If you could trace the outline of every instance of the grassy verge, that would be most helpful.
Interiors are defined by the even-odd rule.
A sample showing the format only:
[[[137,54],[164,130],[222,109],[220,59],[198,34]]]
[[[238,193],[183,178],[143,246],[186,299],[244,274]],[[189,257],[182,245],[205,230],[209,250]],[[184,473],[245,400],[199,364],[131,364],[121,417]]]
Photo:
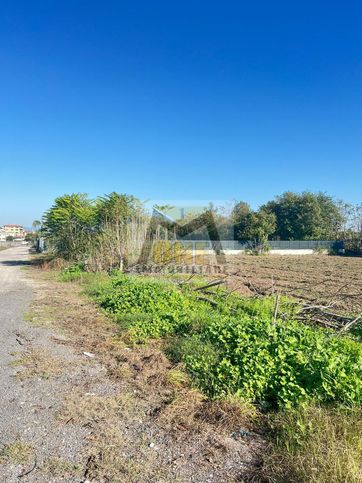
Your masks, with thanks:
[[[218,290],[209,290],[206,297],[186,284],[179,287],[162,280],[115,274],[111,276],[88,274],[73,269],[62,273],[61,278],[67,281],[82,281],[86,291],[122,329],[125,341],[135,344],[144,343],[152,339],[162,339],[164,349],[171,360],[185,369],[192,384],[203,391],[209,400],[235,400],[257,406],[264,430],[270,439],[270,446],[260,475],[270,481],[352,481],[362,481],[362,441],[360,427],[362,388],[361,377],[362,357],[361,344],[349,337],[337,337],[331,331],[303,326],[293,320],[295,309],[284,300],[285,309],[290,312],[290,320],[273,320],[274,298],[256,299],[244,299],[236,295],[227,297]],[[182,385],[183,373],[176,370],[173,375],[176,382]],[[182,405],[168,415],[169,419],[183,412]]]
[[[351,408],[339,407],[322,407],[312,405],[291,410],[268,415],[267,423],[271,433],[271,443],[269,452],[264,457],[263,475],[266,479],[274,481],[298,482],[317,482],[356,483],[362,481],[362,411],[360,407]]]

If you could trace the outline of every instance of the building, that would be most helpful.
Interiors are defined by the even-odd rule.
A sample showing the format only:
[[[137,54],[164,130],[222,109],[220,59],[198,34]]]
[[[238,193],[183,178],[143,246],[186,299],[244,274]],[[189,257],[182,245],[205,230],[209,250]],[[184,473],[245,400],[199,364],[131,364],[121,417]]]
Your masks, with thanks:
[[[13,237],[15,239],[24,239],[26,234],[26,233],[23,226],[15,224],[7,224],[2,227],[2,232],[5,233],[5,238],[9,236]]]
[[[7,236],[5,232],[1,227],[0,229],[0,242],[5,242],[6,240],[6,236]]]

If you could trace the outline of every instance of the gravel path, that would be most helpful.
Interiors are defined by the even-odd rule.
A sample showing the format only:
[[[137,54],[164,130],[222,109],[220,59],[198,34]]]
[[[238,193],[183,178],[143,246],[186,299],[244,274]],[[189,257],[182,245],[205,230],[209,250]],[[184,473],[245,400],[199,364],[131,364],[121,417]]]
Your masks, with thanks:
[[[25,278],[22,268],[28,264],[28,247],[16,247],[0,252],[0,392],[0,480],[8,483],[21,481],[25,482],[82,481],[78,478],[54,477],[44,470],[55,465],[53,461],[80,464],[87,434],[87,429],[71,425],[60,425],[56,418],[57,412],[61,407],[66,393],[86,377],[102,371],[96,364],[89,365],[69,348],[54,341],[54,332],[47,328],[33,326],[24,320],[24,314],[28,309],[35,292],[31,281]],[[53,357],[57,362],[58,377],[48,377],[37,374],[39,354],[52,371]],[[24,373],[26,377],[19,377],[24,369],[24,359],[35,353],[35,369],[30,365],[31,374]]]

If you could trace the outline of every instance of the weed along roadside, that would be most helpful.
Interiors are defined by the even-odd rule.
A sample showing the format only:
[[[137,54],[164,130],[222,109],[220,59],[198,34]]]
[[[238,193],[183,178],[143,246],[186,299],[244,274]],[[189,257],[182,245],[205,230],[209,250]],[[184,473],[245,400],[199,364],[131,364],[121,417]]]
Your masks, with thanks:
[[[275,297],[244,298],[234,293],[229,295],[221,286],[209,286],[205,280],[195,277],[187,284],[181,276],[155,277],[137,276],[114,272],[110,275],[87,273],[73,267],[60,271],[59,280],[78,287],[100,307],[117,329],[117,343],[124,345],[124,353],[116,369],[139,382],[143,368],[142,360],[152,360],[152,368],[148,383],[162,391],[171,386],[173,396],[154,411],[176,440],[181,432],[204,431],[203,423],[217,431],[221,429],[239,445],[257,445],[258,453],[253,465],[243,471],[241,462],[239,476],[276,481],[362,481],[361,455],[362,347],[357,335],[337,335],[332,330],[304,325],[297,321],[298,307],[292,300],[281,297],[283,318],[275,315]],[[185,396],[194,408],[191,412],[185,403]],[[207,286],[207,298],[199,289]]]

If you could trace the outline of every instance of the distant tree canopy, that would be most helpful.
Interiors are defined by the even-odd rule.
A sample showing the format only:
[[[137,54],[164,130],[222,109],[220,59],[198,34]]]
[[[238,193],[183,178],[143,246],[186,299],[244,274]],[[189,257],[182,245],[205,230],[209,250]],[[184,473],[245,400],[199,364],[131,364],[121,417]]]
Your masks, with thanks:
[[[27,233],[25,237],[25,241],[30,242],[34,242],[35,238],[36,238],[36,234],[34,233]]]
[[[265,204],[262,209],[275,215],[276,221],[276,228],[272,236],[284,240],[306,240],[310,239],[319,240],[324,239],[328,240],[336,238],[342,227],[344,222],[344,216],[338,203],[331,197],[323,193],[317,193],[305,192],[300,194],[291,192],[287,192]]]
[[[189,234],[184,236],[185,239],[206,240],[210,239],[213,240],[226,240],[233,239],[233,226],[229,217],[219,211],[219,209],[210,204],[210,206],[205,208],[202,212],[188,214],[181,219],[177,219],[176,222],[181,226],[188,225],[190,230],[192,230]],[[205,223],[201,223],[203,219]]]
[[[239,239],[249,241],[251,250],[258,252],[264,252],[267,248],[267,242],[271,234],[275,231],[276,225],[276,218],[274,214],[263,209],[255,212],[250,212],[243,217],[239,225],[239,230],[237,233]]]
[[[247,215],[251,213],[251,208],[249,204],[243,201],[238,201],[234,206],[232,210],[230,218],[233,223],[236,224],[240,223],[240,221],[244,219]]]
[[[120,194],[113,192],[108,195],[98,198],[95,203],[94,210],[95,219],[98,226],[104,226],[104,224],[111,224],[119,226],[126,221],[138,211],[141,210],[141,204],[138,199],[131,195],[124,194]]]
[[[32,226],[34,229],[34,230],[38,231],[41,227],[41,221],[37,220],[34,220],[32,224]]]

